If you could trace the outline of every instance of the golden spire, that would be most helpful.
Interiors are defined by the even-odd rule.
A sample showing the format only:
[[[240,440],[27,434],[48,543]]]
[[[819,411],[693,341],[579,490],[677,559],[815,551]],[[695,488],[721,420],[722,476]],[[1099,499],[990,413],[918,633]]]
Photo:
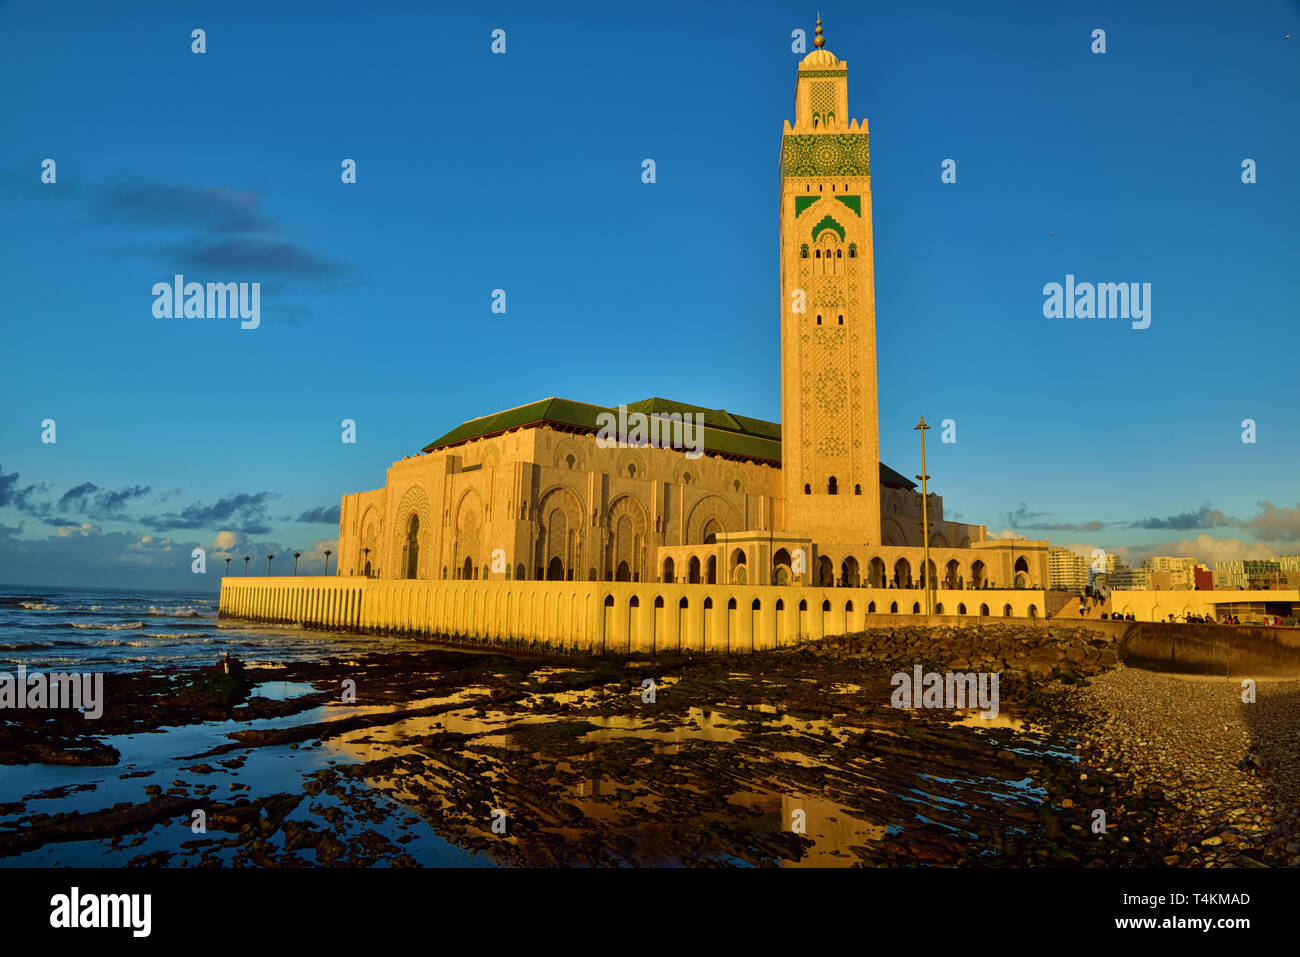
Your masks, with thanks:
[[[815,33],[814,45],[817,49],[821,49],[824,45],[825,41],[822,35],[823,31],[821,25],[820,14],[818,11]]]

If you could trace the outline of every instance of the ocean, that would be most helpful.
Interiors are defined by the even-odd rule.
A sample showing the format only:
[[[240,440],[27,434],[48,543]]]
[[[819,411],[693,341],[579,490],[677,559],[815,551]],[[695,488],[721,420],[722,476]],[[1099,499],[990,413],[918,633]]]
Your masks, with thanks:
[[[408,640],[306,629],[292,625],[268,625],[218,620],[218,596],[209,592],[181,592],[140,590],[0,586],[0,671],[11,672],[23,664],[27,669],[117,672],[141,670],[157,666],[196,666],[213,664],[227,653],[253,666],[322,658],[330,655],[411,647]]]

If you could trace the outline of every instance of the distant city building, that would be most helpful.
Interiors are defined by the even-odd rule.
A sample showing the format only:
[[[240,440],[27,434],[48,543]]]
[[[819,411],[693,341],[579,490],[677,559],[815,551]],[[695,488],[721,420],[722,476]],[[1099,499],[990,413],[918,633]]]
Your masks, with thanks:
[[[1145,568],[1134,569],[1120,564],[1107,577],[1109,587],[1113,589],[1130,590],[1145,590],[1151,588],[1150,577],[1150,570]]]
[[[1198,563],[1195,558],[1188,557],[1154,556],[1143,561],[1142,566],[1151,573],[1152,588],[1163,590],[1193,589],[1195,585],[1194,571]]]
[[[1049,588],[1067,590],[1074,593],[1082,593],[1088,584],[1090,559],[1085,558],[1064,547],[1055,546],[1050,548],[1048,557],[1049,573]]]
[[[1216,588],[1231,589],[1242,589],[1250,587],[1265,587],[1265,585],[1251,585],[1252,581],[1270,584],[1287,581],[1278,559],[1256,560],[1231,560],[1218,562],[1214,574]]]
[[[1203,563],[1199,563],[1194,571],[1194,581],[1196,590],[1214,590],[1213,572]]]

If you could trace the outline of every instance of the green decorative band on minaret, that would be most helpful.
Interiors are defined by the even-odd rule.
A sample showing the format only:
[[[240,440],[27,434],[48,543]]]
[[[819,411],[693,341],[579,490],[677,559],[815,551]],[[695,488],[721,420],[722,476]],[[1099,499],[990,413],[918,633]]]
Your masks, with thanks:
[[[835,70],[801,70],[797,71],[800,78],[835,78],[847,76],[847,71],[843,69]]]
[[[782,150],[782,177],[827,176],[868,176],[869,172],[868,133],[825,133],[821,134],[790,134],[783,137]]]
[[[842,242],[845,238],[846,233],[843,227],[831,217],[827,215],[814,226],[812,232],[812,237],[815,242],[820,233],[828,229],[833,231],[839,235]]]

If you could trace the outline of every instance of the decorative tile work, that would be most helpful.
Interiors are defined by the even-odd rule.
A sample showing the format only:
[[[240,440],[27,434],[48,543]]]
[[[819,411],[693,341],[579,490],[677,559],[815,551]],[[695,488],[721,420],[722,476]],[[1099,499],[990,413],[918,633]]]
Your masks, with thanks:
[[[812,237],[814,241],[821,232],[827,229],[832,229],[840,238],[842,242],[845,238],[846,234],[844,228],[831,217],[827,215],[814,226],[812,230]]]
[[[819,134],[791,134],[783,137],[782,150],[782,173],[783,177],[808,176],[869,176],[868,134],[854,133],[823,133]]]
[[[810,196],[796,196],[795,201],[795,212],[796,218],[809,207],[823,197],[819,196]]]
[[[844,70],[800,70],[798,74],[799,78],[811,78],[846,77],[848,71]]]
[[[838,195],[834,198],[842,203],[851,210],[858,216],[861,217],[861,196],[857,195],[846,195],[842,196]]]
[[[810,84],[810,99],[812,115],[815,119],[819,119],[824,125],[835,117],[836,100],[834,83],[827,81],[821,81]]]

